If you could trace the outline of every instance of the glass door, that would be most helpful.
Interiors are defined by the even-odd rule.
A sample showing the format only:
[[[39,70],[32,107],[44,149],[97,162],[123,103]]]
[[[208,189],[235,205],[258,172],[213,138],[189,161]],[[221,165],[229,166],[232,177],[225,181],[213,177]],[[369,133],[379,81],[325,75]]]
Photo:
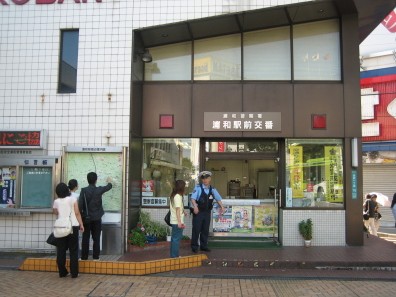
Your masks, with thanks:
[[[212,186],[216,188],[222,197],[222,202],[226,209],[225,214],[220,214],[218,207],[214,207],[212,225],[213,235],[216,236],[273,238],[277,242],[278,234],[278,215],[279,201],[281,196],[279,188],[279,172],[278,167],[279,159],[278,155],[277,142],[272,140],[260,143],[255,140],[251,142],[244,140],[242,142],[238,141],[226,142],[218,141],[205,143],[204,169],[212,172]]]

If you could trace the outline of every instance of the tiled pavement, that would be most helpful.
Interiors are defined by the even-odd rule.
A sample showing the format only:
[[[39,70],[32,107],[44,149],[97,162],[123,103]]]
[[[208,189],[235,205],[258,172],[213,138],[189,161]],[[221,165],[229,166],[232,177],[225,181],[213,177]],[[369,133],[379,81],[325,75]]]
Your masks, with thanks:
[[[77,297],[81,296],[92,297],[127,297],[158,296],[186,296],[199,297],[210,296],[233,297],[259,297],[264,296],[301,297],[320,296],[325,297],[332,296],[347,297],[351,296],[370,297],[387,297],[394,296],[396,289],[396,282],[373,280],[352,280],[294,279],[255,278],[251,279],[205,278],[154,276],[125,276],[86,274],[82,274],[77,278],[59,278],[56,272],[31,272],[11,270],[0,270],[0,295],[10,297],[38,296],[43,297]]]
[[[341,277],[345,279],[396,279],[396,244],[378,237],[371,236],[366,238],[364,246],[352,247],[282,247],[270,249],[256,250],[214,249],[208,253],[201,252],[202,256],[208,256],[201,267],[191,267],[187,269],[145,270],[149,272],[139,274],[159,273],[155,275],[203,278],[214,278],[218,277],[227,278],[260,278],[264,277],[271,278],[337,278]],[[169,257],[169,246],[160,248],[129,253],[119,256],[103,255],[100,260],[108,263],[133,262],[138,263],[152,261],[163,261]],[[0,268],[7,269],[14,269],[20,266],[24,259],[22,255],[8,257],[0,252]],[[182,247],[180,253],[183,258],[190,258],[193,254],[188,246]],[[90,269],[94,273],[105,273],[103,269]],[[134,274],[125,272],[117,274]],[[116,271],[120,271],[119,266]]]

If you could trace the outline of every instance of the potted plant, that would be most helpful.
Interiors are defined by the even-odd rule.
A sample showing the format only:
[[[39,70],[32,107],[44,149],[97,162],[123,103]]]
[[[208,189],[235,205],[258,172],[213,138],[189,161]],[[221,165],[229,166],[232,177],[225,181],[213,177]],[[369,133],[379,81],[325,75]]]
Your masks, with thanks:
[[[167,232],[167,236],[166,237],[168,242],[172,241],[171,240],[171,232],[172,232],[170,227],[168,227],[166,228]]]
[[[163,224],[159,222],[152,220],[148,212],[141,211],[140,214],[138,223],[136,228],[132,229],[130,236],[130,241],[132,245],[143,246],[142,239],[137,240],[137,237],[144,237],[145,241],[143,242],[151,244],[156,243],[159,241],[165,241],[167,234],[167,227]],[[139,244],[134,243],[137,241]],[[133,237],[136,240],[132,240]]]
[[[312,236],[313,226],[312,220],[309,218],[310,219],[300,221],[298,226],[299,228],[299,232],[304,239],[305,241],[305,246],[308,247],[311,245]]]
[[[144,227],[140,224],[139,224],[134,228],[132,229],[129,235],[129,241],[131,245],[133,245],[141,247],[145,246],[147,239],[146,241],[146,236]]]

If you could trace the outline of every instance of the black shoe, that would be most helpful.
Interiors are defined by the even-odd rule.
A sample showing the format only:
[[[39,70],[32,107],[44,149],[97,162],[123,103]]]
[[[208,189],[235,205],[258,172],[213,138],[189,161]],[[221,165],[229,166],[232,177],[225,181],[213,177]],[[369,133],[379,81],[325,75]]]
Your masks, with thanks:
[[[70,274],[68,273],[64,274],[58,276],[61,278],[66,277]]]
[[[71,278],[77,278],[79,276],[77,275],[72,275]]]
[[[202,251],[210,252],[211,250],[208,248],[200,248],[201,252]]]
[[[196,249],[192,249],[193,254],[194,253],[197,253],[199,251]]]

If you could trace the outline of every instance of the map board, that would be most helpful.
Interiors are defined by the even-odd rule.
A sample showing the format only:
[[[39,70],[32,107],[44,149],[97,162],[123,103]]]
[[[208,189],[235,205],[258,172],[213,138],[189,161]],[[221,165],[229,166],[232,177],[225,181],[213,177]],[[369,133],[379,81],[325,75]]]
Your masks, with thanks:
[[[110,176],[113,180],[112,185],[114,187],[103,195],[103,207],[105,211],[115,211],[120,212],[122,207],[123,172],[123,154],[116,152],[66,152],[65,176],[64,181],[66,184],[71,179],[77,179],[79,186],[78,194],[82,188],[88,186],[87,175],[90,172],[96,172],[98,176],[97,186],[103,186],[107,185],[106,178]]]

